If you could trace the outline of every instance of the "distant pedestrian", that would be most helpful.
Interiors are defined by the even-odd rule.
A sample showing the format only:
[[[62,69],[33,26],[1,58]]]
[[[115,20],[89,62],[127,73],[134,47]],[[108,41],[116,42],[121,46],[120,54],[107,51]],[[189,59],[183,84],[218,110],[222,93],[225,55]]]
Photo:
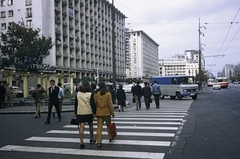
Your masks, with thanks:
[[[84,131],[85,122],[87,122],[89,126],[90,140],[90,144],[92,144],[96,142],[95,138],[94,140],[93,137],[93,116],[95,116],[96,112],[96,106],[94,100],[94,93],[92,93],[92,91],[91,87],[88,82],[84,82],[80,88],[79,86],[78,92],[76,96],[75,105],[75,116],[77,116],[76,120],[80,127],[79,130],[80,145],[80,149],[83,149],[85,146],[84,141],[83,143]]]
[[[59,97],[59,109],[61,113],[62,111],[62,105],[64,98],[64,92],[61,86],[63,85],[60,83],[57,84],[59,88],[58,99]],[[57,112],[56,108],[54,105],[53,116],[54,117],[55,117],[55,113]]]
[[[59,109],[59,100],[58,96],[59,92],[59,87],[55,85],[55,80],[50,80],[50,86],[48,90],[49,90],[49,97],[48,112],[47,121],[43,123],[48,124],[50,124],[50,120],[52,111],[53,104],[56,108],[57,112],[59,121],[61,121],[61,113]]]
[[[123,85],[120,84],[119,86],[119,90],[118,88],[116,95],[117,101],[117,103],[119,107],[119,113],[121,110],[121,108],[123,112],[124,110],[124,108],[123,108],[126,104],[126,96],[124,88],[123,90]]]
[[[13,106],[13,91],[14,93],[13,87],[8,84],[10,83],[7,83],[5,88],[6,88],[7,102],[7,106],[10,107],[8,106]]]
[[[160,85],[157,84],[157,81],[154,81],[154,84],[152,86],[152,91],[153,93],[156,106],[156,109],[159,109],[160,107],[159,99],[161,95],[161,92]]]
[[[149,87],[147,82],[144,82],[144,86],[145,85],[142,89],[142,95],[144,96],[144,100],[145,104],[147,110],[150,109],[151,95],[151,88]]]
[[[0,108],[6,109],[5,108],[5,103],[4,102],[6,94],[6,90],[2,82],[0,82]]]
[[[37,84],[37,87],[32,91],[31,96],[34,98],[36,106],[35,118],[41,117],[40,113],[40,109],[42,102],[42,94],[45,93],[45,90],[42,86],[41,88],[41,84]]]
[[[109,92],[111,93],[112,99],[112,103],[115,104],[116,104],[116,92],[112,85],[110,85],[109,88]]]
[[[96,104],[97,108],[96,113],[98,127],[97,130],[97,138],[98,148],[101,148],[102,146],[102,129],[104,121],[106,122],[107,129],[109,141],[110,143],[113,139],[112,135],[110,131],[111,117],[112,115],[114,118],[114,109],[112,101],[111,93],[108,91],[104,82],[99,82],[98,85],[99,88],[97,89],[95,94],[94,95],[94,100]]]
[[[137,85],[134,86],[133,91],[134,96],[136,104],[136,110],[141,109],[141,104],[142,90],[142,86],[141,88],[140,83],[138,80]]]
[[[134,90],[135,84],[134,82],[131,88],[131,92],[134,98]]]

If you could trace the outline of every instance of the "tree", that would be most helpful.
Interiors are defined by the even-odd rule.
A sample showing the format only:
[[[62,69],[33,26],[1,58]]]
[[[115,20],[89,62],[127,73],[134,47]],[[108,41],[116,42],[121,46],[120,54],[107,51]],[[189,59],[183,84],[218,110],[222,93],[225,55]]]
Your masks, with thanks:
[[[11,23],[13,24],[8,27],[8,31],[5,34],[1,32],[1,37],[0,50],[2,54],[2,62],[1,66],[2,68],[12,66],[17,63],[24,64],[24,57],[26,57],[42,59],[46,57],[50,54],[50,50],[53,46],[52,40],[50,36],[47,38],[43,36],[39,36],[40,29],[25,28],[24,26],[21,26],[15,23]]]

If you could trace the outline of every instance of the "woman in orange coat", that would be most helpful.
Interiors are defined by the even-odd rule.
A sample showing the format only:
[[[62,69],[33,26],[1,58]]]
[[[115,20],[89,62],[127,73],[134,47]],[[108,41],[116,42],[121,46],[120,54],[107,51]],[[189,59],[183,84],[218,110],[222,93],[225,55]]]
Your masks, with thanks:
[[[106,122],[108,134],[109,140],[109,142],[111,142],[113,138],[110,131],[111,117],[112,115],[114,118],[114,109],[110,92],[108,91],[104,82],[97,83],[99,87],[94,95],[94,100],[96,104],[97,110],[96,108],[97,126],[98,124],[97,133],[97,138],[98,148],[101,148],[102,146],[102,128],[104,121]]]

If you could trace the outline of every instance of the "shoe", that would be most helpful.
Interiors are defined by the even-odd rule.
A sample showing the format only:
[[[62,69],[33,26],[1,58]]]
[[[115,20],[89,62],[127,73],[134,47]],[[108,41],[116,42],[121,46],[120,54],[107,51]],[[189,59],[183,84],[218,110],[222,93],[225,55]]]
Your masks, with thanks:
[[[38,118],[38,116],[35,116],[35,118]]]
[[[53,113],[53,118],[55,118],[55,113]]]
[[[98,148],[101,148],[102,147],[102,143],[98,143]]]
[[[138,110],[138,107],[135,109]]]
[[[114,138],[110,139],[109,138],[109,142],[113,142],[111,141],[114,140]]]
[[[120,108],[119,111],[120,113]]]
[[[96,143],[96,140],[90,140],[90,144],[92,144]]]
[[[50,124],[50,122],[46,122],[48,121],[44,122],[46,124]]]
[[[84,149],[85,147],[85,145],[84,144],[80,144],[80,149]]]

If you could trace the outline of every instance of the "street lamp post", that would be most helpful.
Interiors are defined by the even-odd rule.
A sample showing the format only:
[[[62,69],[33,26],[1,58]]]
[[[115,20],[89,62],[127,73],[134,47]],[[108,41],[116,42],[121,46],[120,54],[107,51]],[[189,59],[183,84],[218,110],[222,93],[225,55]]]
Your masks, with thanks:
[[[198,89],[200,92],[202,84],[201,77],[201,66],[202,68],[201,64],[202,60],[201,61],[202,49],[201,44],[202,46],[201,41],[200,35],[201,37],[201,35],[204,36],[203,31],[202,33],[200,29],[202,28],[206,29],[206,27],[204,26],[200,26],[200,17],[199,19],[199,30],[198,28],[199,36],[199,72],[198,70],[199,74],[198,72],[199,78]]]

